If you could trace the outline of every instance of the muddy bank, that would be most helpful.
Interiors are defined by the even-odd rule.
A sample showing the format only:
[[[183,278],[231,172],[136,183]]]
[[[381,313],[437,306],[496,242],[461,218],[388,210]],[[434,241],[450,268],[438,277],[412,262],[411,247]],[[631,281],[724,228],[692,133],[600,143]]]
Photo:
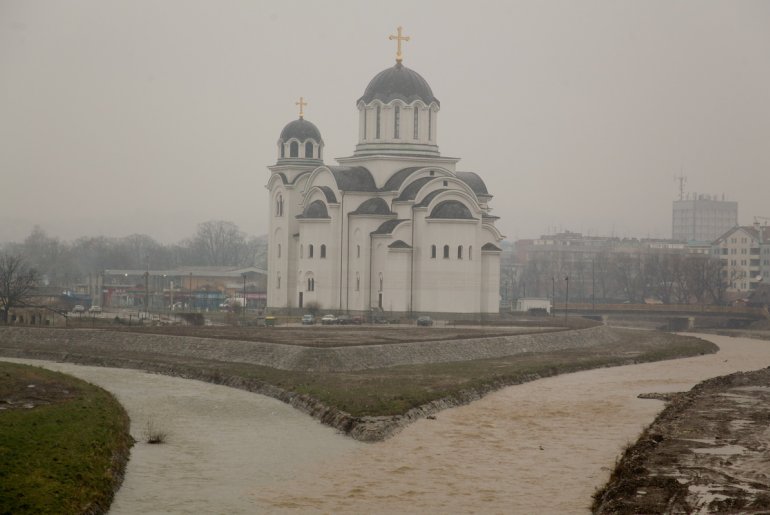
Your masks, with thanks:
[[[765,513],[770,511],[770,403],[770,368],[751,372],[741,372],[704,381],[688,392],[673,396],[668,406],[644,432],[636,443],[625,452],[604,489],[596,494],[595,513],[609,514],[658,513]]]

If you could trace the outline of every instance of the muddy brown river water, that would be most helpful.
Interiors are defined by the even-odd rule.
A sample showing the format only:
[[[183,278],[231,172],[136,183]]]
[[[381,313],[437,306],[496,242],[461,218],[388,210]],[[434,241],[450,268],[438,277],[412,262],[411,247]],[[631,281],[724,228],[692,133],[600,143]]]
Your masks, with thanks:
[[[587,513],[593,491],[606,481],[616,457],[663,408],[661,401],[637,399],[638,393],[682,391],[709,377],[770,366],[770,342],[708,335],[721,349],[718,354],[663,362],[595,370],[554,377],[503,389],[471,404],[439,413],[435,420],[420,420],[385,442],[365,445],[350,439],[273,399],[221,386],[127,370],[45,362],[46,367],[76,375],[112,391],[125,406],[132,420],[132,432],[138,440],[148,419],[169,432],[168,444],[157,446],[139,443],[133,448],[125,479],[111,510],[111,514],[170,513]]]

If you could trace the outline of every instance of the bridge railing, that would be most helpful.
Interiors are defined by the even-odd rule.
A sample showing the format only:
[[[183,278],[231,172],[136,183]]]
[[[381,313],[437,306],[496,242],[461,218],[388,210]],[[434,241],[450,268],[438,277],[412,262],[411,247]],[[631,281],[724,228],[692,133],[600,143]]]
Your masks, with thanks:
[[[623,312],[656,313],[694,313],[732,315],[744,315],[765,318],[769,315],[767,310],[760,308],[737,306],[724,306],[706,305],[684,304],[607,304],[577,303],[568,303],[567,312]],[[564,312],[565,308],[565,303],[554,303],[554,310]]]

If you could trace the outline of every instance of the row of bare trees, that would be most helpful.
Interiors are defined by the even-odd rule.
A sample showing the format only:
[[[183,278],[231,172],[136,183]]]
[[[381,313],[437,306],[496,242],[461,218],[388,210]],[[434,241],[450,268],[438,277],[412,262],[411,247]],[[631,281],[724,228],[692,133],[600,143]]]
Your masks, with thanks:
[[[23,242],[6,244],[1,250],[8,256],[20,257],[29,268],[37,271],[42,282],[49,285],[68,286],[83,281],[88,274],[105,269],[164,269],[182,266],[266,266],[267,238],[249,237],[232,222],[214,220],[199,224],[195,235],[174,244],[163,244],[146,235],[136,234],[124,237],[83,237],[68,243],[50,235],[37,226]]]
[[[615,302],[641,303],[652,299],[668,304],[723,304],[726,300],[726,291],[731,279],[725,276],[719,260],[708,255],[655,252],[600,252],[590,257],[577,260],[562,259],[559,255],[536,255],[520,269],[516,281],[511,281],[516,295],[564,298],[565,290],[569,281],[570,297],[576,301],[608,303]]]

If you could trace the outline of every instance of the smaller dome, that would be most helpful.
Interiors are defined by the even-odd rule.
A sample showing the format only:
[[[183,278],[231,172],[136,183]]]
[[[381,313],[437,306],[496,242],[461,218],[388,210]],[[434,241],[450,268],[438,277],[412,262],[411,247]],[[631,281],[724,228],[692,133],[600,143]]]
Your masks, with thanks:
[[[321,133],[313,123],[308,121],[303,118],[299,118],[291,122],[284,127],[280,135],[280,140],[287,141],[290,139],[295,138],[301,142],[303,142],[308,139],[314,139],[318,144],[322,143]]]

